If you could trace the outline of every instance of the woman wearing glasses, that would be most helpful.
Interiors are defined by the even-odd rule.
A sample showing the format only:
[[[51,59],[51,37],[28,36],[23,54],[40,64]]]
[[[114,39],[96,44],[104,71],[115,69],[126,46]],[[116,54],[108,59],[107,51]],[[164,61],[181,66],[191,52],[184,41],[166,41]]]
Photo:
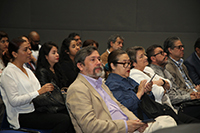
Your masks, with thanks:
[[[143,94],[146,93],[153,99],[154,99],[154,97],[151,91],[152,83],[153,82],[147,83],[147,80],[142,80],[139,84],[129,77],[130,70],[131,66],[131,63],[128,55],[125,51],[121,50],[116,50],[112,52],[111,52],[108,57],[108,64],[110,72],[111,72],[108,77],[105,83],[112,92],[114,96],[119,102],[125,106],[137,116],[138,116],[138,112],[137,111],[139,107],[138,106],[138,105]],[[159,126],[168,127],[176,125],[174,119],[168,116],[160,116],[156,118],[156,122],[153,124],[148,126],[153,129]],[[143,117],[144,120],[149,119],[145,113],[142,113]],[[138,92],[137,93],[133,92],[138,88]],[[166,122],[168,124],[163,124]]]

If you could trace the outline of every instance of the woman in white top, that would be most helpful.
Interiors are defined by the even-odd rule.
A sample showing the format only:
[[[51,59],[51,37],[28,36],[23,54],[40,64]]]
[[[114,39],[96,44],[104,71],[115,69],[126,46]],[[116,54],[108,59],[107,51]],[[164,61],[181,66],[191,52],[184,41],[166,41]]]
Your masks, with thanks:
[[[30,60],[31,56],[30,46],[25,40],[21,39],[15,39],[9,43],[8,51],[9,51],[12,61],[8,63],[7,67],[4,70],[2,74],[0,83],[1,87],[0,87],[3,100],[6,107],[7,118],[11,128],[18,129],[21,127],[27,128],[44,129],[52,129],[52,132],[66,132],[67,130],[65,127],[65,121],[57,119],[59,116],[48,114],[35,112],[34,106],[32,100],[39,95],[44,93],[53,91],[54,87],[50,82],[46,84],[41,87],[39,82],[31,70],[22,65]]]
[[[134,46],[136,47],[131,47],[126,50],[130,58],[130,59],[133,63],[130,71],[130,75],[129,77],[133,79],[137,82],[140,83],[142,79],[143,81],[145,78],[148,82],[150,80],[154,73],[154,72],[148,70],[152,69],[146,65],[148,65],[147,56],[146,56],[144,48],[140,46]],[[153,93],[155,97],[155,101],[156,101],[162,104],[166,103],[168,105],[173,108],[171,104],[171,102],[168,97],[164,92],[170,89],[170,81],[167,79],[165,79],[157,75],[153,78],[152,94]],[[148,71],[145,71],[146,70]]]

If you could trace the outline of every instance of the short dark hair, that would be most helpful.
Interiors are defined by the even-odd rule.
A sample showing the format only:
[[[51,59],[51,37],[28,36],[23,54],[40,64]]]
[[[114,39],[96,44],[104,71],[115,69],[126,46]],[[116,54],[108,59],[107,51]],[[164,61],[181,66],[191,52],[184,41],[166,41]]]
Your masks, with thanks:
[[[119,59],[118,58],[119,56],[123,54],[128,54],[123,50],[118,49],[120,50],[115,50],[110,53],[108,57],[108,61],[109,71],[112,71],[111,64],[111,63],[115,64],[113,65],[116,66]]]
[[[2,31],[0,31],[0,41],[3,37],[7,37],[9,40],[8,34],[6,32]]]
[[[157,47],[159,47],[163,49],[161,45],[155,44],[153,45],[152,45],[146,49],[146,53],[148,58],[149,65],[152,61],[151,60],[151,56],[153,56],[155,54],[154,51]]]
[[[18,50],[21,44],[25,42],[26,42],[26,41],[22,39],[16,38],[17,39],[13,39],[10,43],[9,41],[8,51],[11,58],[12,59],[14,60],[14,56],[12,54],[13,51],[17,53],[18,53]]]
[[[180,40],[180,38],[176,36],[172,37],[168,37],[164,42],[164,46],[163,44],[164,49],[164,53],[165,51],[169,57],[169,53],[168,48],[174,49],[174,45],[175,47],[174,43],[175,41]]]
[[[74,60],[75,62],[76,67],[77,65],[77,63],[81,63],[81,64],[85,65],[84,62],[86,57],[91,55],[94,51],[97,51],[97,48],[93,46],[87,46],[89,47],[85,47],[78,51],[75,56]]]
[[[77,33],[73,32],[74,33],[70,33],[68,36],[68,38],[70,38],[74,39],[75,36],[81,36]]]
[[[198,38],[195,43],[194,48],[195,52],[196,50],[195,49],[198,48],[200,48],[200,38]]]
[[[113,34],[115,35],[111,35],[108,39],[107,46],[108,44],[108,50],[111,46],[110,45],[111,42],[115,43],[117,38],[118,38],[118,37],[124,41],[124,38],[118,34]]]

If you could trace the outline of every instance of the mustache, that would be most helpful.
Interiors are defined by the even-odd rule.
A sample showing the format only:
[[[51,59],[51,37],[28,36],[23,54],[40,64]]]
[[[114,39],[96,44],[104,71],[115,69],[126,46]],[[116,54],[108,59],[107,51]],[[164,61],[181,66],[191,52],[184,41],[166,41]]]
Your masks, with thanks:
[[[167,58],[169,57],[165,56],[163,59],[163,61]]]
[[[94,73],[95,71],[95,70],[100,68],[102,72],[103,70],[103,66],[98,66],[93,69]]]

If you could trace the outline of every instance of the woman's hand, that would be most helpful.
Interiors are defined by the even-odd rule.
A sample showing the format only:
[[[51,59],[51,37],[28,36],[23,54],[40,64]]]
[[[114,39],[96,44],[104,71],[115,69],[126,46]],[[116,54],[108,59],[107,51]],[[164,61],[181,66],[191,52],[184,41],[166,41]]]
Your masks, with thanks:
[[[54,89],[54,88],[53,84],[49,83],[47,83],[41,87],[42,88],[38,90],[39,95],[44,93],[53,91]]]
[[[152,81],[147,83],[146,82],[145,89],[145,93],[149,93],[152,89],[153,82]]]
[[[138,85],[138,90],[137,94],[136,94],[139,99],[140,99],[145,92],[145,87],[147,80],[142,80],[140,83],[139,87]]]

